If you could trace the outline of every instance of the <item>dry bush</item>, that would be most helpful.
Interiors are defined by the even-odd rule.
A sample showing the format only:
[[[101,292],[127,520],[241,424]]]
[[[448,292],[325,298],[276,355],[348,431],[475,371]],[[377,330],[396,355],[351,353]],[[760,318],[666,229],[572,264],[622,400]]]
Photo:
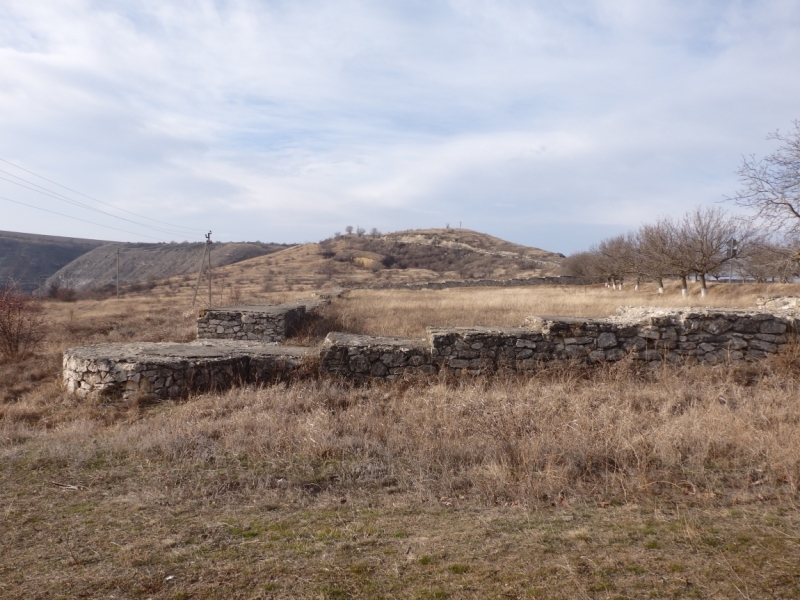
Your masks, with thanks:
[[[13,284],[5,288],[0,295],[0,358],[7,360],[12,360],[34,349],[40,342],[44,334],[44,328],[45,324],[40,303],[22,292]]]

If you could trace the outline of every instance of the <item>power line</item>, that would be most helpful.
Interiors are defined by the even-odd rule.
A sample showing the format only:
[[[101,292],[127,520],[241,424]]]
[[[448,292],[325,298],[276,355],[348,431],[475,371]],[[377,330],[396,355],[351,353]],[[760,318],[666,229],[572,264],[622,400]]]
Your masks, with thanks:
[[[44,180],[57,186],[99,203],[113,208],[120,211],[161,224],[181,229],[197,232],[204,231],[203,229],[193,228],[175,225],[123,209],[75,190],[44,177],[0,157],[1,161],[25,172]]]
[[[140,223],[93,207],[43,187],[18,177],[0,169],[0,172],[5,173],[41,189],[36,189],[8,179],[0,176],[0,179],[21,187],[64,202],[92,211],[143,227],[150,230],[182,236],[188,235],[185,232],[177,231]]]
[[[129,231],[83,219],[36,206],[0,196],[0,199],[17,204],[36,209],[60,216],[110,229],[138,236],[145,237],[158,241],[166,242],[167,240],[139,233]]]

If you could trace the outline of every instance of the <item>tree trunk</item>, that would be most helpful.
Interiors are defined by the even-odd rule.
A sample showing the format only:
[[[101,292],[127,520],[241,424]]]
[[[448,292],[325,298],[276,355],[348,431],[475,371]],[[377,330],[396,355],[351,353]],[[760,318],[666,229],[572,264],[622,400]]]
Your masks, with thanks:
[[[663,278],[659,277],[657,278],[658,288],[658,293],[663,295],[664,291]]]
[[[688,285],[687,282],[687,276],[682,274],[681,279],[681,295],[686,298]]]
[[[700,280],[701,286],[701,297],[705,297],[708,293],[707,288],[706,277],[704,273],[702,273],[698,275]]]

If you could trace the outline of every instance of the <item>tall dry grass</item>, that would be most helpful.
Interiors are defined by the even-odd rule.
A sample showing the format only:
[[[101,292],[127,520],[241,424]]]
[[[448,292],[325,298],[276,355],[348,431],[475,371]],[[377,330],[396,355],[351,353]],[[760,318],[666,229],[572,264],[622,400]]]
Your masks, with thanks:
[[[797,354],[788,353],[767,363],[731,369],[698,367],[639,372],[628,362],[587,371],[561,365],[532,376],[455,381],[435,380],[353,387],[342,381],[319,379],[257,389],[239,389],[145,409],[133,405],[80,402],[64,394],[60,381],[60,353],[67,345],[137,339],[181,341],[193,337],[194,319],[156,299],[149,302],[88,301],[49,305],[50,334],[48,352],[20,365],[1,365],[0,458],[4,464],[85,465],[104,460],[128,465],[151,464],[158,485],[182,486],[197,493],[264,487],[304,492],[352,486],[389,485],[425,494],[468,494],[484,500],[529,501],[668,493],[769,493],[795,494],[800,471],[800,449]],[[334,302],[320,323],[354,331],[398,335],[421,335],[426,324],[516,324],[529,314],[608,314],[615,305],[643,298],[663,300],[652,292],[616,293],[599,287],[401,292],[354,291]],[[745,285],[736,294],[720,285],[708,303],[747,307],[765,290]]]
[[[292,384],[206,395],[144,412],[134,407],[81,404],[63,398],[53,404],[46,418],[31,418],[29,401],[6,406],[0,418],[0,461],[11,469],[17,464],[63,466],[77,472],[92,465],[148,465],[149,485],[177,490],[188,497],[236,494],[244,490],[275,489],[298,495],[386,486],[425,496],[464,496],[483,502],[549,503],[575,501],[628,501],[661,494],[745,502],[767,495],[796,501],[800,474],[800,389],[796,357],[734,371],[700,367],[637,372],[630,363],[587,372],[560,366],[533,378],[424,382],[354,387],[332,380],[298,381]]]
[[[470,326],[477,325],[520,326],[529,315],[602,317],[614,314],[619,306],[627,305],[681,308],[707,306],[737,308],[754,307],[758,297],[766,295],[796,295],[800,293],[800,284],[711,284],[709,296],[701,297],[699,284],[693,285],[685,299],[681,296],[677,282],[667,286],[665,294],[658,294],[655,285],[644,284],[638,292],[631,287],[619,291],[597,286],[546,286],[507,288],[459,288],[440,290],[352,290],[335,303],[335,307],[341,319],[353,332],[366,334],[423,337],[427,326]]]

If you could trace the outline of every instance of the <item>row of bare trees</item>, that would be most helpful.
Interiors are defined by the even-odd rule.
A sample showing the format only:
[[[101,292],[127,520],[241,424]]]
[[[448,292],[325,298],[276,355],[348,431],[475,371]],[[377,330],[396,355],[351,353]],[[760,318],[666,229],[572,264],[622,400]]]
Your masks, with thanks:
[[[754,156],[744,157],[738,172],[741,188],[728,200],[755,212],[751,219],[732,217],[719,208],[698,208],[680,218],[663,218],[653,224],[642,225],[638,231],[604,240],[589,251],[572,255],[563,263],[567,273],[585,276],[603,277],[611,286],[620,287],[625,279],[633,279],[637,283],[644,279],[658,282],[659,291],[663,291],[663,279],[669,277],[680,278],[682,293],[686,294],[688,276],[694,275],[700,280],[703,296],[707,291],[707,276],[718,278],[724,275],[757,281],[778,280],[783,281],[798,276],[800,253],[800,121],[794,121],[793,129],[784,134],[777,131],[766,138],[782,143],[777,150],[761,159]]]
[[[785,281],[798,274],[797,244],[790,241],[779,243],[775,241],[775,236],[754,226],[752,220],[731,216],[717,206],[696,209],[678,218],[665,217],[652,224],[642,225],[637,231],[603,240],[588,251],[572,255],[566,259],[563,266],[567,274],[604,278],[611,287],[621,289],[624,281],[633,281],[637,288],[641,281],[657,281],[659,293],[663,292],[665,278],[680,279],[682,295],[686,294],[688,278],[694,275],[700,283],[702,296],[707,294],[707,278],[733,277],[758,281],[777,280]]]

